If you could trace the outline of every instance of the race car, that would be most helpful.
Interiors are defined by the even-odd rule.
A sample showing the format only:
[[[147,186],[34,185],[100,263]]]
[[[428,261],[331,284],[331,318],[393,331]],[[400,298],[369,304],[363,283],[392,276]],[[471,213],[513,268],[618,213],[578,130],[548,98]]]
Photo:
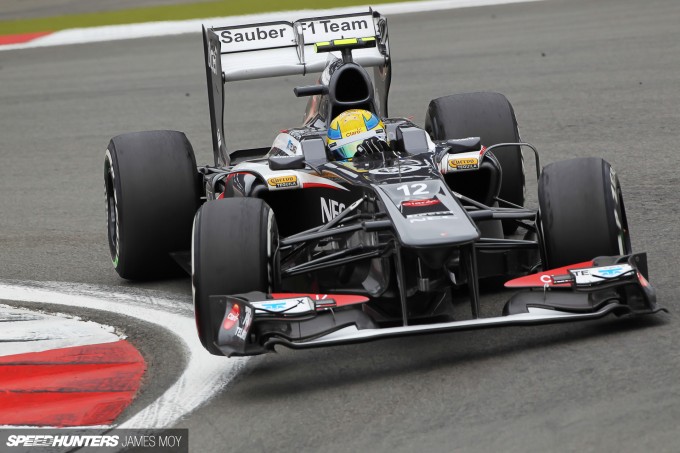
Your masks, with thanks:
[[[111,139],[104,158],[109,245],[114,268],[122,278],[133,280],[172,276],[177,263],[191,274],[197,331],[203,346],[214,355],[239,356],[267,353],[279,345],[298,349],[368,341],[389,337],[502,326],[539,324],[592,319],[608,315],[641,315],[659,312],[655,293],[648,281],[646,254],[632,252],[621,187],[614,169],[601,158],[576,158],[541,166],[536,148],[520,140],[513,108],[503,95],[492,92],[462,93],[431,100],[423,128],[404,118],[388,116],[391,63],[387,19],[374,10],[350,14],[203,29],[214,163],[197,167],[191,144],[181,131],[151,131],[120,135]],[[229,81],[319,73],[318,84],[293,88],[296,97],[309,97],[302,125],[282,131],[270,146],[229,151],[224,132],[225,86]],[[479,286],[498,277],[509,279],[504,286],[518,290],[494,317],[481,317]],[[534,158],[538,183],[538,208],[525,207],[524,149]],[[460,300],[470,304],[469,316],[453,309]]]

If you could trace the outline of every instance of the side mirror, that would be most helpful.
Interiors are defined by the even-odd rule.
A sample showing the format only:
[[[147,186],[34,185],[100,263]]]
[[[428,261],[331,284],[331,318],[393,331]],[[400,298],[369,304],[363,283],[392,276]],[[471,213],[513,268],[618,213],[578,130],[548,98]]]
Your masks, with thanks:
[[[460,153],[472,151],[479,151],[481,148],[481,142],[480,137],[467,137],[469,138],[454,139],[450,139],[446,141],[446,145],[450,147],[449,153]]]
[[[301,155],[296,155],[294,156],[272,156],[268,158],[269,166],[271,170],[282,170],[305,169],[305,156]]]
[[[328,161],[328,157],[326,151],[326,145],[324,140],[319,137],[315,137],[311,138],[308,138],[301,140],[302,154],[304,155],[305,161],[313,165],[320,165]]]
[[[294,93],[296,97],[301,97],[317,95],[328,94],[328,87],[324,85],[313,85],[309,86],[302,86],[294,88]]]
[[[406,152],[410,154],[415,154],[427,152],[429,150],[429,146],[427,138],[427,133],[422,129],[415,127],[405,126],[398,126],[395,134],[396,144],[396,149]]]

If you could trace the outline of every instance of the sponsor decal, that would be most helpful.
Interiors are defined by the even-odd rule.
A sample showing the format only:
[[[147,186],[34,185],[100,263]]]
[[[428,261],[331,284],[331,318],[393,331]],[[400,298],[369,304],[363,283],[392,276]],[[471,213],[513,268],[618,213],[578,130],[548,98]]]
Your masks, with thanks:
[[[245,309],[245,316],[242,325],[237,328],[235,333],[238,338],[245,340],[249,330],[253,317],[253,311],[250,307],[246,306]]]
[[[368,19],[350,18],[344,19],[327,19],[316,21],[305,22],[301,23],[302,29],[306,39],[308,35],[326,34],[340,32],[369,30]],[[370,29],[374,34],[373,26]]]
[[[288,175],[286,176],[282,176],[270,178],[268,180],[268,185],[278,188],[298,187],[298,180],[297,176],[293,175]]]
[[[257,303],[256,307],[257,306],[265,310],[272,311],[281,311],[285,309],[286,305],[285,301],[280,302],[276,301],[278,302]]]
[[[216,343],[219,347],[225,348],[230,353],[244,353],[247,348],[247,342],[254,315],[253,308],[243,301],[236,298],[231,298],[227,295],[226,299],[227,307],[227,313],[217,334]]]
[[[439,199],[435,198],[430,199],[422,199],[403,201],[401,206],[408,207],[425,207],[435,205],[440,203]]]
[[[240,313],[240,309],[239,305],[234,304],[232,308],[226,317],[223,323],[223,329],[228,330],[232,329],[239,319]]]
[[[407,214],[406,218],[429,217],[445,216],[449,216],[452,218],[456,218],[456,215],[451,212],[452,211],[444,210],[446,211],[428,212],[414,214],[408,215]]]
[[[288,41],[292,40],[292,35],[290,35],[290,27],[278,25],[274,25],[272,26],[262,26],[228,30],[222,31],[220,35],[222,43],[227,44],[249,42],[268,41],[277,42],[288,37]]]
[[[296,152],[298,147],[297,146],[293,141],[294,140],[289,140],[287,144],[287,149],[293,153],[295,153]]]
[[[216,47],[212,45],[212,42],[209,46],[209,52],[208,63],[209,67],[214,75],[217,75],[217,63],[218,53]]]
[[[456,217],[447,213],[434,213],[432,214],[416,215],[407,217],[411,224],[416,223],[432,221],[443,220],[452,220]]]
[[[295,155],[300,148],[300,143],[298,139],[290,133],[279,133],[275,139],[272,145],[272,150],[279,150],[281,155]]]
[[[633,275],[633,270],[632,266],[628,264],[617,265],[594,268],[571,270],[569,272],[573,277],[577,285],[590,285],[599,283],[603,283],[609,280],[624,276],[628,274]]]
[[[345,204],[338,202],[338,201],[321,197],[320,199],[321,205],[322,223],[326,223],[336,217],[341,212],[346,208]]]
[[[374,174],[384,175],[388,175],[404,173],[408,173],[416,171],[424,167],[412,165],[404,165],[396,167],[387,167],[370,170],[369,169],[369,173]]]
[[[593,261],[587,261],[544,271],[544,272],[529,275],[511,280],[505,283],[505,287],[510,288],[520,288],[564,286],[570,285],[573,280],[569,270],[588,268],[593,266]]]
[[[256,308],[256,313],[261,314],[272,312],[290,314],[302,314],[312,312],[315,310],[314,304],[310,298],[305,296],[306,297],[300,297],[285,299],[280,299],[257,302],[251,302],[251,305]]]
[[[295,34],[293,24],[285,21],[267,24],[235,26],[217,30],[222,44],[222,53],[227,53],[263,49],[290,47],[295,45]],[[331,18],[316,20],[308,20],[297,22],[302,30],[305,43],[313,43],[355,36],[364,37],[372,36],[376,34],[372,16],[368,13],[354,16]]]
[[[294,293],[272,293],[272,298],[277,299],[295,298],[304,297],[308,297],[314,301],[317,309],[335,306],[343,306],[368,302],[368,298],[364,296],[347,294],[316,294]],[[268,301],[268,303],[272,303],[275,301]]]
[[[422,168],[427,168],[423,163],[417,160],[409,159],[399,160],[400,165],[396,166],[379,168],[368,171],[372,174],[384,175],[388,175],[404,173],[408,173],[416,171]]]
[[[458,170],[464,170],[479,169],[479,162],[478,158],[474,157],[467,157],[461,158],[457,158],[449,159],[448,164],[451,169]]]
[[[594,273],[596,275],[606,277],[615,277],[621,275],[628,270],[621,266],[616,266],[614,267],[596,269]]]

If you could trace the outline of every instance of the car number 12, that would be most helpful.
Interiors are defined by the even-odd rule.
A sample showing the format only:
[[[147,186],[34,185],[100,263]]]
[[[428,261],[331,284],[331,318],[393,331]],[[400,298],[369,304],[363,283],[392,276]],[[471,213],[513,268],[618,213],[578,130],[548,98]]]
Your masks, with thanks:
[[[427,185],[422,183],[415,183],[408,185],[402,185],[396,188],[396,190],[403,191],[405,196],[418,195],[426,195],[430,193],[427,189]]]

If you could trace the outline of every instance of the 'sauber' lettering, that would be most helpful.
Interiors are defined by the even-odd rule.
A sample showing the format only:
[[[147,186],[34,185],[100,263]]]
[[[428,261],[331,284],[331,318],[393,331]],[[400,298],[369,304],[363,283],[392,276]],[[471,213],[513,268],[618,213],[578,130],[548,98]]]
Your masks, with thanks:
[[[235,31],[229,30],[221,31],[221,43],[228,44],[235,42],[254,41],[261,41],[271,39],[283,38],[286,29],[284,28],[264,30],[257,26],[254,30]]]

